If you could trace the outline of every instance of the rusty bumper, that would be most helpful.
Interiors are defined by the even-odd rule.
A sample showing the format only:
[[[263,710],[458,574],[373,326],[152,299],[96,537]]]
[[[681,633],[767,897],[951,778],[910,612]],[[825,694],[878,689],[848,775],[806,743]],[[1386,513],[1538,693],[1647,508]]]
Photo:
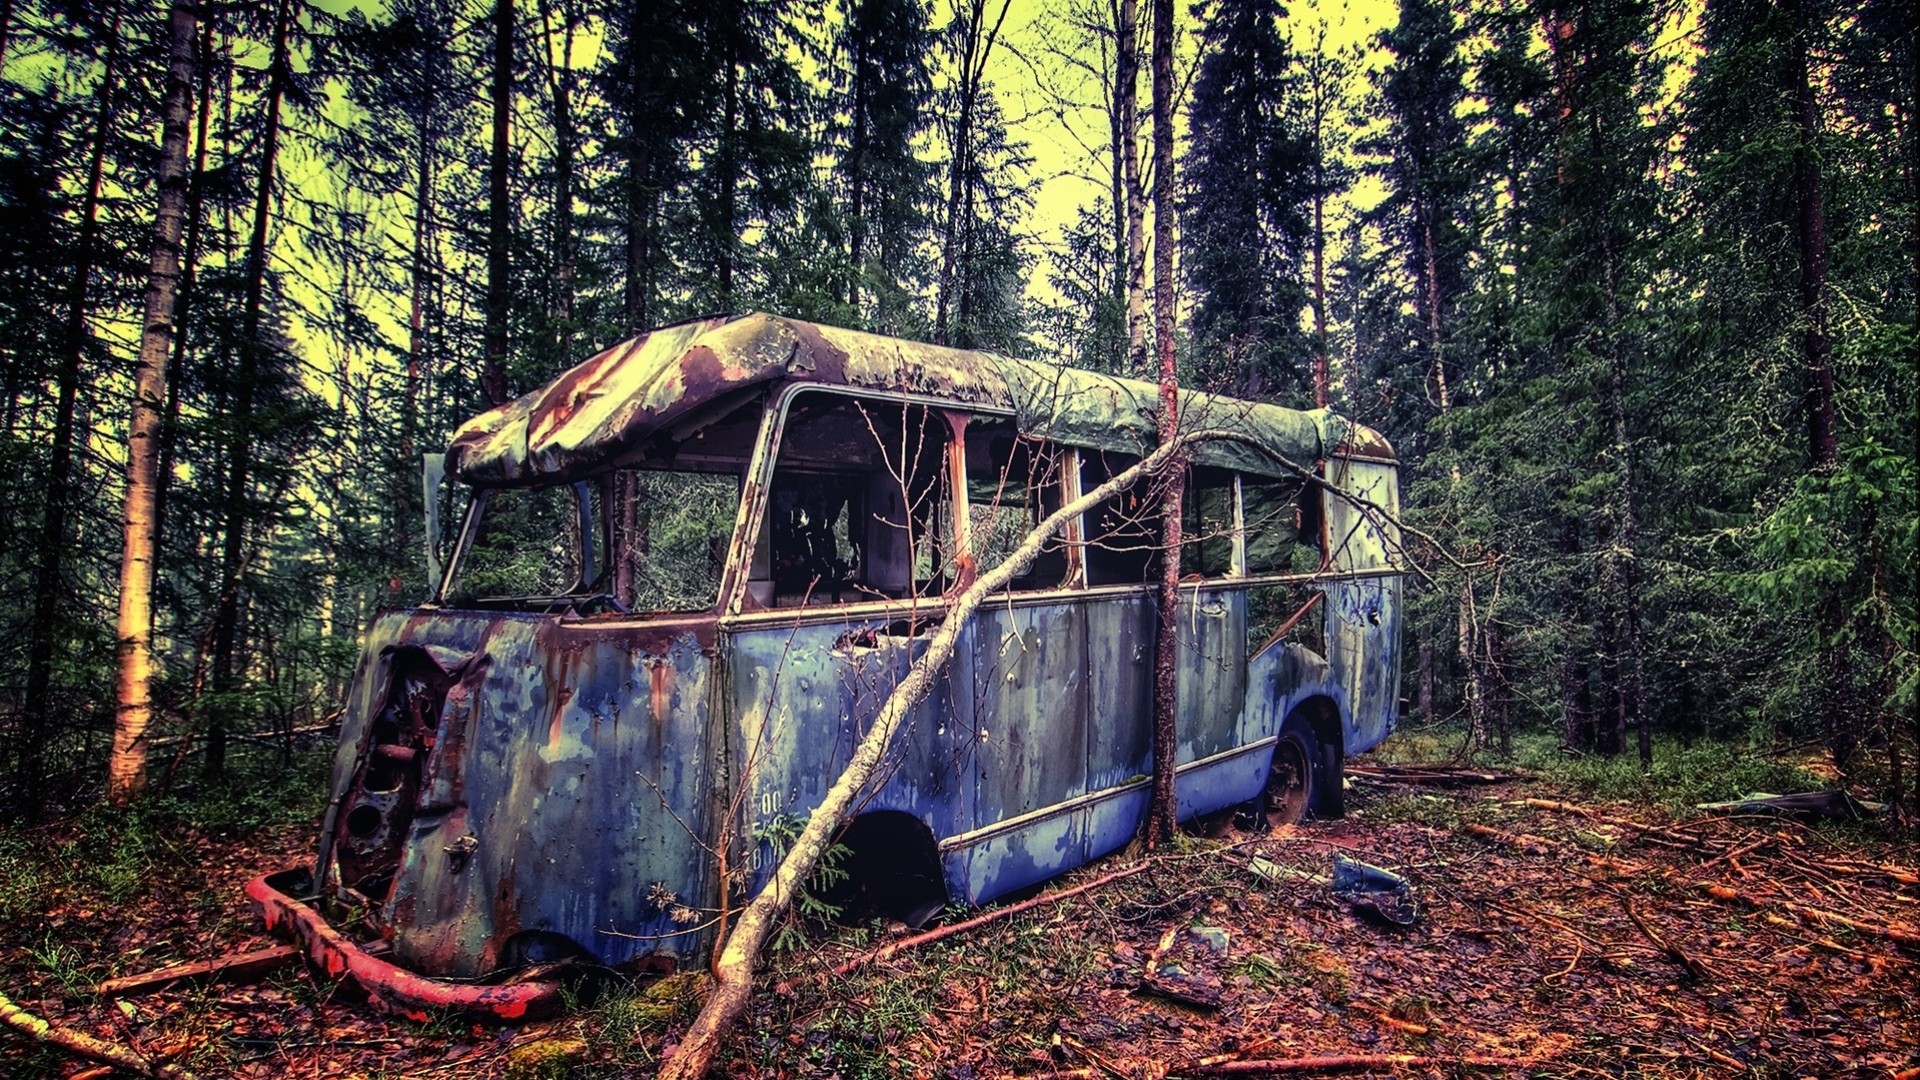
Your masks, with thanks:
[[[312,904],[295,897],[311,879],[304,869],[296,869],[257,877],[246,885],[247,895],[269,931],[290,935],[300,943],[309,959],[332,978],[349,977],[366,992],[377,1008],[424,1022],[435,1013],[462,1012],[478,1014],[504,1021],[523,1022],[549,1016],[560,1010],[561,984],[556,980],[533,980],[500,984],[453,983],[422,976],[374,955],[333,928]]]

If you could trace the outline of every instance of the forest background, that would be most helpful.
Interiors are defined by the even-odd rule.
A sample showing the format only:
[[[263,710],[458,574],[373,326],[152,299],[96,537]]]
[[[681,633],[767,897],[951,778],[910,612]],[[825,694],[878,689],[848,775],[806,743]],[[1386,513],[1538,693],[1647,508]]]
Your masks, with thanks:
[[[335,709],[370,613],[425,594],[418,454],[441,448],[455,423],[636,332],[703,313],[753,310],[1152,377],[1147,265],[1152,228],[1141,14],[1130,0],[395,0],[385,7],[289,0],[162,6],[116,0],[0,0],[0,523],[0,804],[33,816],[97,802],[111,745],[130,417],[154,231],[171,19],[193,13],[181,267],[156,438],[152,786],[171,791],[277,784],[297,739]],[[1353,10],[1288,10],[1275,0],[1210,0],[1179,10],[1176,348],[1185,382],[1299,407],[1323,402],[1387,433],[1403,458],[1408,518],[1452,554],[1416,594],[1404,687],[1409,722],[1458,723],[1474,747],[1546,727],[1575,752],[1650,754],[1654,741],[1818,742],[1859,790],[1910,803],[1916,784],[1916,381],[1916,177],[1914,25],[1898,0],[1404,1]]]

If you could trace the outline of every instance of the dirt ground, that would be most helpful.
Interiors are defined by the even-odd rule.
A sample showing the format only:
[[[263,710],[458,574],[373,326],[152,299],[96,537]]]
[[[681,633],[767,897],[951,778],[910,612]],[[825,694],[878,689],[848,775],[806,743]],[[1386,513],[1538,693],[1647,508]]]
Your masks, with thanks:
[[[738,1076],[1150,1077],[1260,1072],[1252,1062],[1343,1057],[1351,1075],[1920,1077],[1920,881],[1913,857],[1870,828],[1755,816],[1674,820],[1644,808],[1572,803],[1539,781],[1450,789],[1361,784],[1345,820],[1247,836],[1227,819],[1121,880],[883,959],[862,959],[893,936],[883,927],[787,933],[752,1012],[726,1049],[724,1069]],[[0,987],[37,1014],[214,1077],[645,1077],[697,1007],[696,976],[611,987],[558,1020],[517,1028],[490,1027],[452,1016],[424,1026],[378,1015],[344,989],[296,966],[254,985],[179,986],[129,999],[99,999],[94,981],[267,943],[249,921],[239,889],[251,873],[296,864],[308,850],[310,827],[169,838],[133,897],[110,903],[81,874],[49,879],[44,908],[0,925]],[[1325,877],[1334,854],[1386,867],[1410,881],[1420,913],[1412,927],[1392,926],[1332,896]],[[89,1066],[0,1032],[0,1076],[76,1076]],[[1051,886],[1068,887],[1133,865],[1112,858]]]

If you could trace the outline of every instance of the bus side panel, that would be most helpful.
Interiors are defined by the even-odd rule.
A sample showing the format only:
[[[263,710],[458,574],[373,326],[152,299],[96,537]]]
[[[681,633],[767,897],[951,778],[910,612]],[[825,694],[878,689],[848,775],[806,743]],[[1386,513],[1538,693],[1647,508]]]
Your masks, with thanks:
[[[1391,570],[1401,557],[1395,524],[1399,509],[1395,467],[1390,465],[1337,459],[1328,466],[1329,477],[1338,489],[1363,501],[1359,506],[1330,492],[1325,501],[1333,565],[1340,570],[1379,570],[1382,576],[1330,582],[1325,586],[1328,659],[1335,681],[1345,690],[1349,706],[1346,753],[1359,753],[1380,743],[1397,725],[1401,652],[1402,582]]]
[[[1246,695],[1246,589],[1203,587],[1183,593],[1178,625],[1177,669],[1178,763],[1183,765],[1224,755],[1238,746]],[[1253,754],[1228,755],[1182,774],[1178,782],[1179,815],[1184,818],[1211,812],[1251,798],[1258,790],[1265,770]]]
[[[871,726],[882,703],[925,649],[932,625],[915,637],[889,636],[887,619],[739,629],[730,635],[729,664],[735,715],[730,739],[734,784],[744,785],[743,815],[749,843],[748,894],[758,890],[776,866],[775,835],[793,830],[806,819],[850,761],[854,747]],[[967,704],[954,698],[967,684],[943,669],[926,698],[908,714],[867,791],[856,801],[856,813],[890,810],[907,813],[927,825],[935,840],[965,831],[973,823],[970,732],[955,721]],[[964,627],[955,665],[964,671],[968,631]]]
[[[425,970],[472,976],[501,963],[543,958],[505,955],[516,936],[562,936],[602,963],[619,964],[644,953],[691,950],[692,942],[637,941],[611,934],[666,935],[684,928],[674,921],[675,908],[704,906],[713,888],[712,867],[702,848],[713,762],[707,743],[711,656],[697,632],[567,627],[548,617],[452,614],[416,623],[416,638],[445,648],[470,643],[469,680],[450,694],[390,902],[396,959]]]
[[[1108,790],[1149,774],[1151,758],[1152,677],[1155,630],[1155,603],[1144,591],[1117,596],[1093,596],[1080,601],[1085,611],[1088,658],[1089,736],[1087,758],[1087,786],[1090,791]],[[1134,837],[1148,804],[1147,788],[1143,787],[1098,802],[1087,810],[1086,835],[1087,858],[1094,858],[1124,846]]]
[[[1087,793],[1088,703],[1085,612],[1080,602],[1068,601],[1041,605],[984,605],[974,619],[972,656],[973,724],[977,745],[976,814],[986,824],[1040,811]],[[1075,810],[1046,816],[1020,828],[992,836],[976,844],[969,858],[967,896],[975,900],[1000,894],[1055,875],[1085,860],[1084,812]]]

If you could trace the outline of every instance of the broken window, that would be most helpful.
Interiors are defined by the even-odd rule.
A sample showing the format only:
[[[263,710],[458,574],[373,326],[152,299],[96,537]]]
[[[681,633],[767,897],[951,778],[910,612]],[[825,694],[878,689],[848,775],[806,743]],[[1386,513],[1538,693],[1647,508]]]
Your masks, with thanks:
[[[1242,479],[1242,497],[1246,547],[1247,572],[1252,575],[1307,574],[1321,569],[1320,486],[1303,480],[1277,480],[1249,476]]]
[[[748,593],[753,607],[784,607],[940,595],[958,572],[960,553],[953,535],[948,481],[952,423],[947,413],[922,406],[863,400],[825,391],[799,394],[789,405],[759,538],[749,570]]]
[[[1183,577],[1219,578],[1235,575],[1237,569],[1234,554],[1236,525],[1235,502],[1236,476],[1228,470],[1198,466],[1190,469],[1183,494],[1183,535],[1181,569]]]
[[[1139,583],[1153,580],[1158,575],[1160,534],[1159,519],[1160,496],[1154,485],[1143,480],[1103,502],[1084,517],[1086,583],[1090,586]],[[1082,491],[1090,491],[1139,461],[1137,457],[1097,450],[1082,450]]]
[[[477,499],[452,594],[453,602],[506,602],[566,596],[586,587],[595,528],[582,529],[583,515],[594,515],[589,485],[558,485],[542,488],[485,490]]]
[[[1018,435],[1011,420],[975,417],[968,422],[965,439],[970,542],[978,570],[985,571],[1008,559],[1045,517],[1061,507],[1062,472],[1066,455],[1056,446]],[[1067,542],[1057,535],[1047,541],[1031,565],[1009,584],[1012,590],[1053,588],[1062,584],[1068,573]]]
[[[739,501],[740,482],[737,475],[654,469],[616,471],[608,481],[613,513],[614,550],[621,553],[614,563],[614,595],[632,611],[698,612],[715,607]]]
[[[1323,490],[1317,482],[1242,476],[1242,510],[1246,540],[1247,573],[1256,577],[1316,574],[1325,564],[1321,548],[1321,502]],[[1256,584],[1248,593],[1248,639],[1250,656],[1282,641],[1298,644],[1325,655],[1323,596],[1319,585],[1307,580]]]

